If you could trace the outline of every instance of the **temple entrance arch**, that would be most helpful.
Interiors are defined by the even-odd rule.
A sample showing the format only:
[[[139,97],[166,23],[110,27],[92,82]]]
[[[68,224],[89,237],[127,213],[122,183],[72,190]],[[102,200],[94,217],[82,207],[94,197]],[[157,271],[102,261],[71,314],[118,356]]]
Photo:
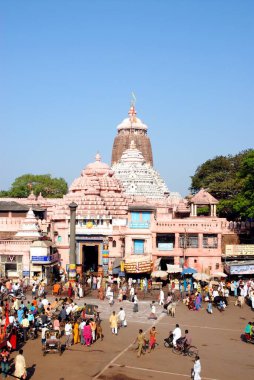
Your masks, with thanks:
[[[89,243],[82,243],[81,246],[81,251],[82,269],[85,274],[88,271],[94,272],[98,272],[98,267],[100,264],[99,254],[100,252],[100,244],[98,243],[93,243],[87,242]]]

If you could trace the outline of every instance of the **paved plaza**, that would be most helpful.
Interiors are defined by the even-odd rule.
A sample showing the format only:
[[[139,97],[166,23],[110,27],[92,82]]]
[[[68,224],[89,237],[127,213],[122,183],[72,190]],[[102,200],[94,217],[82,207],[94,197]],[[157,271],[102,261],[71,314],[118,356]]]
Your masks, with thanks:
[[[198,312],[190,311],[181,303],[177,308],[176,317],[172,318],[161,312],[162,308],[157,306],[158,321],[153,322],[148,319],[150,308],[150,301],[139,301],[139,313],[132,313],[133,304],[128,301],[116,303],[111,308],[106,300],[100,301],[91,298],[78,301],[79,305],[85,302],[98,304],[101,312],[104,340],[97,342],[90,347],[85,347],[78,344],[67,350],[60,356],[56,354],[49,354],[44,358],[41,350],[40,339],[29,341],[24,348],[24,353],[29,367],[28,372],[33,380],[42,380],[46,379],[55,380],[101,379],[127,380],[137,379],[144,380],[189,379],[194,360],[188,357],[175,355],[172,350],[164,347],[163,339],[168,336],[170,330],[178,323],[182,329],[188,328],[192,335],[193,345],[198,346],[202,367],[202,379],[213,380],[224,380],[253,379],[254,364],[253,360],[254,346],[240,342],[240,336],[248,320],[253,320],[253,313],[249,307],[245,305],[243,309],[234,306],[233,300],[231,300],[228,308],[223,314],[214,309],[214,315],[208,315],[204,309]],[[133,343],[140,327],[148,334],[150,327],[155,324],[158,331],[158,347],[151,353],[147,353],[138,358]],[[108,320],[112,310],[119,311],[120,306],[124,306],[127,316],[128,326],[120,330],[118,336],[112,335]]]

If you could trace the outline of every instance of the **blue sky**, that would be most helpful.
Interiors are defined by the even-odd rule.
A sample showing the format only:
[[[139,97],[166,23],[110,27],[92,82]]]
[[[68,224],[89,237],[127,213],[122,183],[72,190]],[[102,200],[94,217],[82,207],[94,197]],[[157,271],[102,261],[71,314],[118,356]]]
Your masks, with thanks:
[[[62,176],[70,183],[87,163],[92,162],[97,151],[101,153],[104,162],[110,163],[113,140],[116,134],[116,126],[127,116],[132,90],[136,95],[138,116],[148,125],[153,151],[155,166],[165,180],[170,190],[187,194],[191,176],[199,165],[208,159],[221,154],[234,154],[244,149],[253,147],[254,135],[254,118],[253,114],[254,94],[254,25],[253,21],[254,1],[216,0],[197,1],[187,0],[117,0],[70,1],[62,0],[13,1],[9,0],[0,3],[0,133],[1,139],[0,188],[7,189],[16,177],[25,173],[50,173],[54,176]]]

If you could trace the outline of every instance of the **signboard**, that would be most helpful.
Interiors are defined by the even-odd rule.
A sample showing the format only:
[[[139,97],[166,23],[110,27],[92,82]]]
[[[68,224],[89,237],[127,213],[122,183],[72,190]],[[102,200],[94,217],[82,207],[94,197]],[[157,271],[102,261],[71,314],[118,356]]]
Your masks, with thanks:
[[[49,256],[32,256],[31,259],[32,262],[47,262],[51,261],[51,257]]]
[[[149,261],[140,261],[142,262],[137,262],[125,263],[125,265],[124,267],[126,272],[131,273],[144,273],[151,272],[152,267],[152,263]]]
[[[112,221],[112,225],[115,226],[123,226],[123,227],[127,225],[127,219],[113,219]]]
[[[248,274],[246,275],[253,274],[254,274],[254,264],[245,265],[225,265],[226,272],[232,275],[241,275]]]
[[[226,256],[246,256],[253,255],[254,257],[254,245],[249,244],[247,245],[226,245],[226,247],[225,252]]]
[[[23,277],[24,277],[28,276],[29,278],[30,272],[31,271],[23,271]]]
[[[172,251],[173,249],[173,243],[158,243],[158,250],[163,251]]]

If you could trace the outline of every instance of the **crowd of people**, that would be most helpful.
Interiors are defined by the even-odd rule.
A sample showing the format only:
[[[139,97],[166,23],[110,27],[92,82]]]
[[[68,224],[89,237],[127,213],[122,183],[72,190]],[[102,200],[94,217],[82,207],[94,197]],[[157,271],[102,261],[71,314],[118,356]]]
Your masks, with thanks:
[[[0,306],[1,325],[0,334],[0,342],[8,334],[8,340],[0,353],[2,373],[3,378],[8,373],[10,352],[12,350],[20,349],[15,362],[16,373],[24,372],[22,376],[26,376],[26,368],[25,361],[21,347],[30,336],[40,331],[42,348],[46,343],[47,331],[52,329],[59,332],[59,336],[64,336],[64,343],[67,350],[73,345],[80,344],[89,347],[98,340],[103,340],[102,324],[97,308],[88,313],[86,302],[80,307],[78,300],[82,299],[87,288],[93,291],[100,300],[107,300],[112,308],[116,301],[119,306],[118,311],[113,310],[108,321],[112,334],[116,336],[119,334],[119,329],[127,327],[127,321],[123,301],[132,302],[134,314],[139,312],[139,305],[138,294],[148,292],[151,288],[151,281],[144,278],[137,280],[110,276],[107,280],[99,276],[88,276],[85,281],[70,282],[64,283],[56,282],[50,291],[42,281],[32,282],[30,286],[32,298],[28,300],[22,300],[21,294],[25,294],[29,284],[26,278],[15,281],[8,280],[1,283],[0,288],[2,300]],[[213,313],[214,300],[220,299],[216,305],[220,311],[225,310],[229,295],[235,297],[235,305],[243,306],[245,302],[249,303],[254,311],[254,281],[241,279],[229,281],[223,280],[206,282],[196,281],[191,278],[170,279],[166,287],[160,289],[155,300],[151,300],[150,312],[146,318],[153,320],[157,320],[156,302],[161,311],[166,310],[172,317],[176,317],[176,307],[179,302],[183,302],[191,311],[199,311],[206,303],[206,309],[209,314]],[[154,325],[150,330],[148,340],[141,328],[135,340],[138,358],[145,351],[149,353],[156,347],[158,331]],[[191,343],[191,338],[187,329],[183,337],[178,324],[173,332],[173,346],[181,343],[185,350]],[[253,323],[249,322],[245,329],[245,335],[250,339],[254,333]],[[199,359],[196,364],[196,373],[200,374],[201,368]],[[51,296],[46,296],[46,289]],[[54,300],[50,301],[53,294]],[[198,374],[194,379],[199,379]]]

